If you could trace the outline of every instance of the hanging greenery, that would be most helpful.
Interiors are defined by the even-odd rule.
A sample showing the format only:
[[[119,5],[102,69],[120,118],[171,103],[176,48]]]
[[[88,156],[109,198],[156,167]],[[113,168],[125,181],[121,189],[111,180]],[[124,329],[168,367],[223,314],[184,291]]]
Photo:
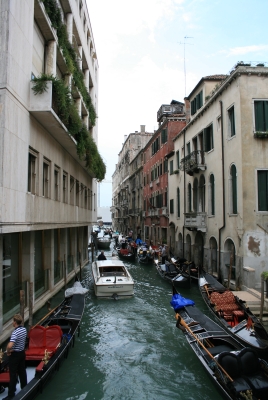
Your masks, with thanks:
[[[41,0],[50,19],[53,27],[57,30],[58,41],[67,65],[68,72],[73,75],[73,80],[75,85],[80,92],[83,98],[85,104],[89,112],[89,116],[92,126],[95,126],[97,115],[90,96],[84,83],[84,76],[77,63],[77,55],[75,50],[70,42],[69,43],[66,27],[62,22],[60,9],[57,4],[56,0]]]
[[[87,169],[93,173],[96,178],[100,181],[104,179],[106,172],[106,167],[98,151],[97,145],[81,119],[76,106],[74,102],[69,89],[62,80],[51,75],[43,74],[40,76],[33,79],[33,91],[35,95],[44,93],[47,89],[47,82],[50,81],[52,82],[54,104],[57,114],[63,122],[67,128],[69,133],[74,137],[77,143],[77,153],[80,159],[85,161]]]

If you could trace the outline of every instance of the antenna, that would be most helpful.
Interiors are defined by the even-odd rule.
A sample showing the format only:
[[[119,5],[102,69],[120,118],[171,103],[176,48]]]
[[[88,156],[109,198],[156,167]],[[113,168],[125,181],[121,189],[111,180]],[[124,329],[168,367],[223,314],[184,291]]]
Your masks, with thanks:
[[[186,36],[185,35],[184,40],[183,42],[179,42],[179,44],[183,44],[184,46],[184,71],[185,87],[185,98],[186,96],[186,68],[185,53],[185,47],[186,43],[188,46],[189,44],[192,45],[194,44],[188,43],[187,44],[186,39],[192,38],[194,37],[190,37]]]

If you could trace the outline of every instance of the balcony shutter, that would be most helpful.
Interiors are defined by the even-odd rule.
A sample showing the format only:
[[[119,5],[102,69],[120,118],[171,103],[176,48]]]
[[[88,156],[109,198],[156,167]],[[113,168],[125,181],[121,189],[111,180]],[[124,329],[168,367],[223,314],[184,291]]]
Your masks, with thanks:
[[[258,210],[261,211],[268,211],[268,171],[258,171]]]

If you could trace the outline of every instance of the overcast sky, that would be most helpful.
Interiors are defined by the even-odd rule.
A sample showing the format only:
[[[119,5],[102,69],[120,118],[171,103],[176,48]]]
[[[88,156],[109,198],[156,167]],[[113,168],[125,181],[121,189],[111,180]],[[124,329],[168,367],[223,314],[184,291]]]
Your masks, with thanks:
[[[87,0],[88,9],[99,63],[98,146],[107,168],[106,180],[110,181],[115,168],[125,135],[140,130],[140,125],[146,125],[146,132],[152,132],[158,127],[156,117],[157,112],[161,104],[169,104],[172,99],[184,102],[185,92],[187,96],[203,76],[218,74],[228,74],[237,61],[261,61],[268,62],[268,26],[267,22],[268,0],[187,0],[97,0]],[[100,206],[112,206],[112,196],[111,183],[100,184]]]

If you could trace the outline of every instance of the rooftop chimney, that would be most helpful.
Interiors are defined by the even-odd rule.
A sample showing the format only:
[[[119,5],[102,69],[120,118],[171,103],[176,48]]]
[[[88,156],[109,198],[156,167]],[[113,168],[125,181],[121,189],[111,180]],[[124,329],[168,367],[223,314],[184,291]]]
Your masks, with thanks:
[[[145,133],[145,125],[140,125],[140,131],[141,133]]]

